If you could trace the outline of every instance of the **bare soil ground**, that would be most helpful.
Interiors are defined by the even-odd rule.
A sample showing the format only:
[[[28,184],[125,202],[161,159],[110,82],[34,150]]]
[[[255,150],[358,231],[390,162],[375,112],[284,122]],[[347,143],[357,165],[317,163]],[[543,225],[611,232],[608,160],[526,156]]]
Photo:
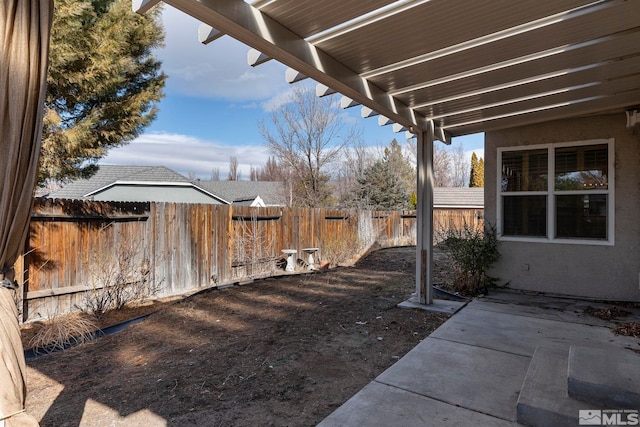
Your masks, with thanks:
[[[123,332],[28,362],[28,393],[27,410],[39,419],[42,426],[156,426],[310,426],[318,423],[437,328],[448,317],[416,310],[401,310],[395,306],[415,290],[415,247],[383,249],[372,253],[352,267],[344,267],[321,273],[285,276],[257,281],[248,285],[208,291],[165,306],[142,322],[131,326]],[[445,259],[436,253],[436,282],[445,280],[447,269]]]

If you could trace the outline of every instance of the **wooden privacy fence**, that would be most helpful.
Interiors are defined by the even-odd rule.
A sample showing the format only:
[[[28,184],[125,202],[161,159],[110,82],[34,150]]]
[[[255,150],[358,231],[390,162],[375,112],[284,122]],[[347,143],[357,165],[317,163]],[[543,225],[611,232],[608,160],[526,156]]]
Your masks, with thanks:
[[[318,248],[315,258],[337,264],[353,260],[373,247],[415,245],[415,211],[388,211],[382,212],[322,209],[258,208],[228,205],[159,203],[130,203],[37,199],[35,204],[24,254],[16,264],[16,278],[22,286],[22,321],[28,321],[66,313],[84,305],[86,295],[104,286],[113,278],[143,273],[159,298],[232,283],[251,278],[279,274],[283,270],[278,266],[284,249],[296,249],[301,261],[305,259],[302,248]],[[481,219],[476,210],[453,212],[435,210],[434,226],[459,227],[470,225],[476,227]]]

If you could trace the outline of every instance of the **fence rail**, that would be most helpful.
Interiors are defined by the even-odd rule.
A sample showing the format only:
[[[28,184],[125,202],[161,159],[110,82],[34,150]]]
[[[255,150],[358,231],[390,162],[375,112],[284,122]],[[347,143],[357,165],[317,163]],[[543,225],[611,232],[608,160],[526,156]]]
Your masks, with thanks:
[[[415,211],[388,211],[382,212],[324,209],[256,208],[228,205],[158,203],[127,203],[38,199],[35,204],[24,254],[16,263],[16,278],[22,286],[22,322],[69,312],[82,305],[86,295],[102,286],[95,278],[101,275],[118,274],[124,260],[122,254],[128,254],[157,290],[157,296],[169,296],[240,281],[248,278],[275,274],[280,271],[276,265],[284,249],[298,249],[298,258],[304,259],[302,248],[320,248],[315,258],[336,264],[356,258],[373,247],[389,247],[415,244]],[[434,227],[448,229],[482,225],[481,210],[435,210]]]

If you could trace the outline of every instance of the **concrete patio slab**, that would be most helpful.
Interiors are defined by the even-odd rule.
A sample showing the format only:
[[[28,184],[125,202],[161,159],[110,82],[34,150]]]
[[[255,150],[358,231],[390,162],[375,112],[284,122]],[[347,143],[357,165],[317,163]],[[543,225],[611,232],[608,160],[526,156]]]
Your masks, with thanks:
[[[427,338],[405,356],[377,378],[377,382],[408,390],[454,405],[493,415],[504,420],[515,421],[517,398],[531,358],[517,355],[433,338]],[[481,375],[468,375],[479,370],[483,371]]]
[[[518,422],[527,425],[535,425],[561,427],[573,427],[578,425],[579,411],[589,409],[589,405],[572,399],[567,395],[567,371],[569,352],[569,346],[555,348],[547,347],[539,347],[536,351],[530,365],[518,399],[517,406]]]
[[[593,407],[603,407],[615,409],[640,409],[640,355],[627,351],[615,348],[591,348],[572,346],[569,352],[568,361],[568,393],[572,398],[591,403]]]
[[[487,296],[477,301],[488,301],[508,303],[520,305],[527,305],[540,308],[565,309],[567,310],[572,309],[583,310],[588,307],[601,308],[611,307],[617,305],[622,305],[625,310],[630,312],[630,316],[640,316],[640,308],[629,307],[628,304],[585,299],[581,299],[564,296],[547,295],[538,293],[526,293],[510,290],[494,290]]]
[[[492,293],[490,298],[476,299],[464,307],[402,358],[322,422],[320,426],[439,426],[444,425],[469,426],[514,425],[518,416],[518,397],[524,422],[547,426],[577,421],[582,404],[568,403],[567,387],[568,355],[570,346],[601,347],[609,346],[632,354],[628,349],[640,349],[639,341],[631,337],[616,336],[600,322],[584,315],[584,309],[590,302],[527,295]],[[538,347],[543,348],[533,364],[532,359]],[[633,361],[635,370],[640,372],[640,364]]]
[[[571,344],[592,347],[608,344],[635,349],[640,349],[639,341],[631,337],[616,336],[608,328],[533,317],[528,314],[522,315],[480,309],[480,304],[467,306],[434,332],[430,337],[438,338],[532,357],[537,346],[552,346],[560,344]]]
[[[416,296],[398,304],[398,308],[419,309],[426,311],[449,314],[454,314],[467,304],[467,302],[451,301],[450,300],[434,299],[432,304],[421,304]]]
[[[633,321],[640,322],[640,309],[623,304],[614,304],[602,302],[569,298],[558,298],[539,295],[530,295],[512,292],[493,292],[487,297],[475,300],[469,303],[470,306],[479,309],[524,315],[529,315],[533,317],[599,326],[610,326],[611,322],[590,315],[585,312],[588,308],[597,309],[616,307],[624,311],[627,315],[611,320],[615,323],[623,323]]]
[[[583,310],[578,310],[571,305],[567,305],[566,308],[554,307],[539,307],[514,303],[508,303],[491,300],[475,300],[469,303],[470,308],[481,310],[531,317],[542,319],[552,320],[596,326],[604,326],[609,325],[607,321],[585,314]]]
[[[466,426],[501,427],[514,426],[518,424],[445,403],[414,393],[376,382],[372,382],[317,426],[322,427],[340,427],[349,426],[384,427],[449,426],[453,427]]]

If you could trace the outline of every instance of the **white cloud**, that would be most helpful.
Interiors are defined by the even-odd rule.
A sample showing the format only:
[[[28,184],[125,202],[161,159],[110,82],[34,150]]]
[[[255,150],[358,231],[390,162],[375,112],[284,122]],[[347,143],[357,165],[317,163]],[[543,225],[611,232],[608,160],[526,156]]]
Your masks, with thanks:
[[[288,103],[292,101],[293,88],[289,87],[271,97],[266,101],[261,104],[262,107],[265,112],[273,112],[278,110],[283,105]]]
[[[152,166],[166,166],[186,176],[194,172],[200,179],[210,179],[213,168],[220,168],[220,179],[226,179],[228,173],[230,156],[235,156],[238,160],[243,180],[250,177],[250,166],[257,167],[264,165],[269,155],[267,147],[245,145],[241,146],[222,143],[215,141],[208,141],[181,134],[153,133],[143,135],[125,146],[113,150],[98,163],[106,164]]]
[[[210,98],[222,98],[241,101],[256,100],[263,100],[271,97],[287,88],[285,80],[285,67],[273,60],[254,68],[248,65],[246,56],[249,48],[228,36],[224,36],[206,45],[199,43],[197,31],[200,21],[166,4],[163,11],[163,20],[165,28],[165,48],[157,50],[156,54],[163,63],[163,69],[168,76],[167,90],[186,95]]]
[[[475,153],[478,158],[478,159],[483,158],[484,158],[484,148],[479,148],[481,149],[475,149],[467,151],[465,151],[465,157],[468,158],[470,164],[471,158],[473,153]]]

